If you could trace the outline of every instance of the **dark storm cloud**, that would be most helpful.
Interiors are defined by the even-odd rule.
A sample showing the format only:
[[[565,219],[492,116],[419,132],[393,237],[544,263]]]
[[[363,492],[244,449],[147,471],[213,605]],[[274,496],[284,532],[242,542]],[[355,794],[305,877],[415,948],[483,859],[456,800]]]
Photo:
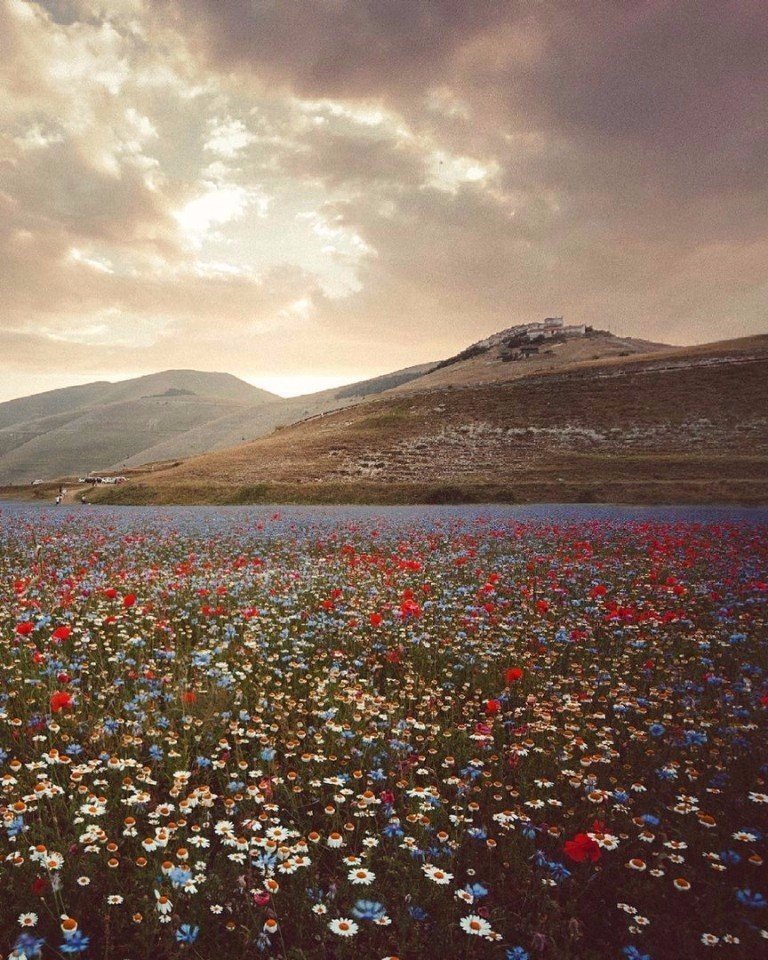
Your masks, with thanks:
[[[537,54],[517,60],[493,59],[494,44],[477,58],[477,80],[505,91],[504,106],[519,124],[544,131],[555,140],[555,149],[537,158],[538,170],[555,186],[578,197],[608,197],[616,213],[646,204],[657,217],[658,232],[706,230],[727,236],[752,239],[762,230],[753,214],[765,200],[768,163],[768,75],[765,52],[768,41],[768,21],[764,4],[751,0],[728,3],[678,2],[549,6],[544,17],[533,19],[526,32]],[[654,227],[645,210],[635,209],[641,230]],[[700,204],[697,217],[691,207]]]
[[[194,42],[222,69],[252,69],[260,78],[279,83],[286,82],[304,96],[378,98],[389,93],[409,90],[414,96],[431,83],[442,81],[456,52],[474,36],[504,22],[513,5],[504,0],[296,0],[158,0],[153,6],[171,11]]]

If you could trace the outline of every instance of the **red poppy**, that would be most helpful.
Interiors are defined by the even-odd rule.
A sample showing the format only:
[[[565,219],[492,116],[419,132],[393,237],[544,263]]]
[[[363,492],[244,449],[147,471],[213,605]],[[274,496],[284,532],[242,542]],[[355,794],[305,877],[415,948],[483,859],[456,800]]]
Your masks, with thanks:
[[[72,631],[70,627],[66,625],[62,625],[55,629],[52,634],[52,639],[58,642],[62,642],[68,639],[71,635]]]
[[[126,609],[134,605],[137,599],[135,594],[129,594],[124,596],[123,601],[123,605]]]
[[[50,707],[52,712],[56,713],[69,708],[73,707],[73,699],[70,693],[63,691],[57,691],[50,697]]]
[[[188,704],[192,704],[196,702],[197,698],[196,692],[191,690],[183,691],[181,698],[183,703]]]
[[[379,627],[383,621],[382,615],[378,613],[372,613],[369,618],[370,626]]]
[[[485,710],[487,714],[492,715],[499,713],[501,708],[501,704],[499,700],[495,699],[489,699],[485,705]]]
[[[412,599],[408,598],[402,602],[400,608],[403,618],[408,618],[410,617],[417,618],[421,616],[422,610],[419,604]]]
[[[523,670],[519,667],[512,667],[507,670],[505,675],[507,684],[510,685],[520,680],[523,676]]]
[[[536,602],[536,611],[542,614],[546,613],[549,609],[549,602],[543,599],[541,599]]]
[[[25,636],[29,635],[34,629],[34,624],[30,621],[25,621],[20,623],[16,627],[16,632],[18,635]]]
[[[564,851],[569,858],[577,862],[596,862],[600,859],[601,853],[599,845],[585,833],[580,833],[564,844]]]
[[[114,587],[109,587],[104,590],[104,596],[109,599],[115,599],[117,595],[117,591]]]

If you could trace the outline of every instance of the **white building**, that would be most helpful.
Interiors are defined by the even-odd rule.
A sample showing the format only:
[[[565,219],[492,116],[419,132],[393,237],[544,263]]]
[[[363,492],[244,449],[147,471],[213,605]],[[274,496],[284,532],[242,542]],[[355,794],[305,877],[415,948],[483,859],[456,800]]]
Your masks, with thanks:
[[[529,340],[544,338],[547,339],[557,336],[576,337],[585,335],[586,331],[586,325],[565,325],[563,317],[550,317],[541,322],[532,323],[524,326],[522,330]]]

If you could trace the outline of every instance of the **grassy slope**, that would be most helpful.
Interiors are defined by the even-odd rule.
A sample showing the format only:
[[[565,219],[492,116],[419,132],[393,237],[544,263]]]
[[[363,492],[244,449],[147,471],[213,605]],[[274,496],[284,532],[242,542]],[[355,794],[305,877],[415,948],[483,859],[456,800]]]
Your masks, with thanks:
[[[258,409],[280,399],[228,374],[175,370],[115,383],[98,383],[51,392],[0,404],[0,480],[21,482],[95,470],[119,469],[121,462],[149,446],[187,433],[200,425],[240,410]]]
[[[768,336],[725,344],[665,351],[652,357],[617,358],[601,362],[581,362],[559,370],[512,381],[391,396],[294,425],[253,443],[194,459],[121,488],[97,492],[107,502],[222,503],[254,502],[359,503],[531,501],[676,502],[768,502],[768,403],[763,385],[768,381]]]

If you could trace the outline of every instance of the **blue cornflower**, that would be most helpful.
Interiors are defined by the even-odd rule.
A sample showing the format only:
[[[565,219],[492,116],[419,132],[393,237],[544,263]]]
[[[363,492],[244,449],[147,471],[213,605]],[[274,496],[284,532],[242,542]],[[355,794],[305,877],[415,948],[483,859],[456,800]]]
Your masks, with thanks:
[[[276,855],[264,852],[262,852],[256,857],[252,859],[252,865],[261,871],[265,875],[274,869],[277,859]]]
[[[386,910],[383,904],[375,901],[362,899],[357,901],[352,909],[352,915],[358,919],[375,921],[380,919],[386,915]]]
[[[190,880],[192,875],[190,870],[180,867],[174,867],[168,875],[170,882],[174,888],[180,888]]]
[[[195,942],[199,933],[199,927],[188,924],[181,924],[175,934],[177,942],[185,944],[191,944]]]
[[[488,889],[480,883],[476,882],[475,883],[467,884],[463,889],[472,896],[476,901],[488,895]]]
[[[652,736],[657,737],[663,735],[666,729],[664,725],[660,723],[652,723],[649,728],[649,732]]]
[[[20,817],[15,817],[6,827],[7,833],[9,837],[14,837],[19,835],[25,828],[24,820]]]
[[[24,954],[29,958],[38,956],[41,952],[45,942],[44,938],[40,938],[28,933],[21,933],[15,942],[14,946],[14,950]]]
[[[506,950],[505,960],[529,960],[529,954],[522,946],[516,946]]]
[[[571,873],[561,862],[552,862],[548,865],[552,877],[557,883],[568,879],[571,877]]]
[[[65,940],[59,948],[62,953],[73,954],[84,952],[89,946],[90,938],[82,934],[80,931],[76,930],[69,936]]]
[[[767,906],[768,902],[765,897],[760,893],[746,888],[737,891],[736,896],[738,900],[742,905],[755,909],[761,909]]]
[[[622,951],[623,956],[629,960],[651,960],[650,955],[642,953],[638,948],[633,945],[630,945],[623,948]]]
[[[704,745],[707,741],[707,736],[705,732],[693,730],[686,730],[684,737],[684,741],[685,745]]]

